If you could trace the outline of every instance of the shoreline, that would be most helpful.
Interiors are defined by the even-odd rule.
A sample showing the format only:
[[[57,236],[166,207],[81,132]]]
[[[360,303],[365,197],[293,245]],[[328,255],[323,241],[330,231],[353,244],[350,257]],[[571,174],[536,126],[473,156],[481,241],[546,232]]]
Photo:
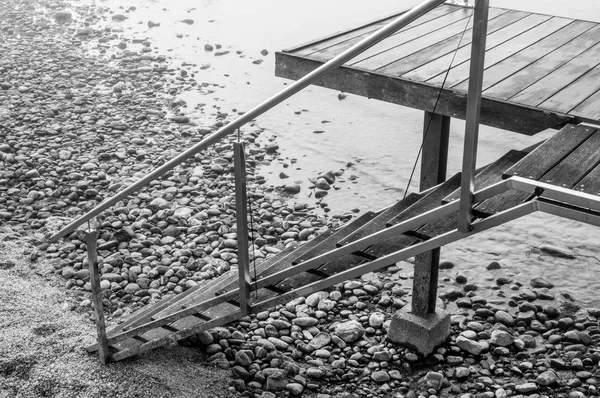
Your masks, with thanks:
[[[233,117],[238,110],[214,109],[215,122],[204,127],[176,97],[185,90],[199,88],[191,66],[174,67],[142,41],[139,53],[122,51],[111,62],[88,56],[77,48],[87,39],[118,46],[127,36],[90,28],[60,12],[66,3],[45,11],[56,20],[40,18],[31,2],[23,1],[17,13],[0,4],[2,18],[10,22],[1,29],[8,58],[0,63],[0,134],[1,190],[0,213],[2,241],[0,277],[6,287],[0,309],[7,329],[0,336],[0,393],[10,396],[108,396],[124,382],[127,386],[123,396],[191,396],[207,386],[215,387],[205,396],[305,396],[345,398],[352,396],[426,396],[495,397],[529,395],[572,397],[596,395],[600,346],[599,310],[582,311],[568,296],[557,297],[548,281],[501,274],[508,266],[499,261],[486,278],[491,287],[472,282],[470,276],[446,263],[440,278],[448,311],[453,313],[452,339],[424,361],[411,351],[385,342],[385,326],[393,312],[410,301],[411,265],[404,263],[341,285],[238,322],[235,328],[218,328],[186,342],[203,350],[172,347],[129,361],[103,367],[82,348],[93,341],[85,247],[77,232],[57,245],[44,242],[48,234],[141,174],[145,173]],[[97,221],[102,233],[98,243],[108,322],[113,324],[141,305],[181,291],[236,267],[231,142],[225,140],[107,212]],[[265,179],[255,174],[256,166],[279,158],[277,145],[261,135],[262,129],[256,125],[242,135],[248,143],[249,189],[257,224],[255,242],[257,257],[273,256],[291,242],[307,240],[324,229],[339,226],[348,215],[329,217],[316,214],[306,200],[288,204],[276,187],[265,187]],[[149,377],[140,381],[137,371]]]

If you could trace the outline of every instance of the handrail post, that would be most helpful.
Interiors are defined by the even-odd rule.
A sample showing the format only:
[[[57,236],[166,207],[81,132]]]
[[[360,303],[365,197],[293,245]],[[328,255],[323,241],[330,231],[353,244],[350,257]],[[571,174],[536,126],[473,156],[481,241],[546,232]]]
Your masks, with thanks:
[[[472,229],[471,221],[472,217],[473,195],[475,189],[474,178],[476,164],[480,114],[483,78],[488,18],[489,0],[476,0],[474,12],[473,37],[472,43],[466,118],[461,185],[458,224],[458,231],[466,233]]]
[[[90,274],[90,282],[92,290],[92,300],[94,308],[96,324],[98,345],[98,352],[101,363],[106,365],[109,355],[106,330],[103,307],[97,256],[97,240],[98,234],[97,230],[89,229],[85,231],[85,238],[88,254],[88,263]]]
[[[248,316],[251,312],[251,282],[249,268],[249,258],[248,251],[249,247],[248,238],[247,220],[248,214],[247,210],[246,175],[244,145],[240,142],[233,143],[236,202],[237,236],[238,256],[239,292],[240,298],[240,308],[242,316]]]

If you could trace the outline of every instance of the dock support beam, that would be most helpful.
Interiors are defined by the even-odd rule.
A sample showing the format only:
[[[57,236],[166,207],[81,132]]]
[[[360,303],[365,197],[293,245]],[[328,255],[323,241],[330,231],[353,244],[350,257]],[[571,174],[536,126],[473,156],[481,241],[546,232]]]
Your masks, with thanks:
[[[424,191],[441,183],[446,180],[450,126],[450,117],[425,111],[424,116],[423,141],[420,180],[420,191]],[[437,282],[440,254],[440,248],[415,256],[415,267],[413,284],[412,313],[422,317],[435,312],[437,293]]]
[[[420,192],[439,184],[446,180],[450,126],[450,117],[425,111],[424,114],[423,145],[421,161],[420,184],[419,186]]]
[[[423,143],[420,179],[420,191],[424,191],[441,183],[446,180],[450,126],[450,117],[425,111],[424,116]],[[412,307],[412,313],[418,316],[424,317],[435,312],[437,296],[437,287],[440,253],[440,248],[415,256],[415,266],[413,284]]]

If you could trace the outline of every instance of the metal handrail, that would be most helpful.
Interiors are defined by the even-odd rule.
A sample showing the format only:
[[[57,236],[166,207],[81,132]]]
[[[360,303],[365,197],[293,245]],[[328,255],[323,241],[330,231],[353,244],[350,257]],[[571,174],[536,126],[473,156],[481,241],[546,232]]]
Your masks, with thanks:
[[[63,228],[51,237],[50,241],[54,242],[74,230],[79,226],[96,216],[122,199],[128,196],[209,146],[221,139],[295,94],[328,73],[399,30],[444,2],[446,0],[426,0],[343,52],[313,71],[242,115],[238,118],[196,144],[126,188],[117,193]]]

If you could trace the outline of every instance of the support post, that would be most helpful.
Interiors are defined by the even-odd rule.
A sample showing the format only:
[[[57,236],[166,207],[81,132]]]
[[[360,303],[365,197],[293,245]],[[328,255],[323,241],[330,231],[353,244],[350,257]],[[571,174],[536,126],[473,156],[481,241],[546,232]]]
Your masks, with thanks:
[[[234,170],[235,180],[236,202],[237,233],[239,286],[240,298],[240,308],[242,316],[248,316],[251,312],[251,281],[249,269],[249,263],[248,248],[249,250],[248,238],[247,219],[248,215],[247,211],[246,174],[244,146],[240,141],[233,144],[234,154]]]
[[[471,51],[469,82],[467,102],[466,121],[462,170],[458,227],[459,231],[465,233],[471,231],[471,226],[474,186],[474,177],[476,165],[482,87],[484,68],[489,0],[477,0],[475,4],[474,17],[473,37]]]
[[[90,273],[90,281],[92,289],[92,299],[94,308],[96,323],[98,346],[98,350],[99,358],[102,364],[106,364],[108,360],[109,355],[105,322],[103,309],[102,296],[98,266],[97,255],[97,231],[89,229],[85,233],[85,238],[88,254],[88,262]]]
[[[421,162],[420,182],[419,189],[423,191],[444,182],[446,178],[450,125],[450,117],[425,111],[424,116],[423,143]]]
[[[420,192],[444,182],[446,178],[450,124],[450,117],[428,112],[424,112],[423,144],[420,183]],[[423,317],[430,313],[435,313],[437,294],[437,286],[439,267],[440,249],[436,248],[430,252],[420,254],[415,257],[415,267],[413,283],[412,308],[412,314]]]

